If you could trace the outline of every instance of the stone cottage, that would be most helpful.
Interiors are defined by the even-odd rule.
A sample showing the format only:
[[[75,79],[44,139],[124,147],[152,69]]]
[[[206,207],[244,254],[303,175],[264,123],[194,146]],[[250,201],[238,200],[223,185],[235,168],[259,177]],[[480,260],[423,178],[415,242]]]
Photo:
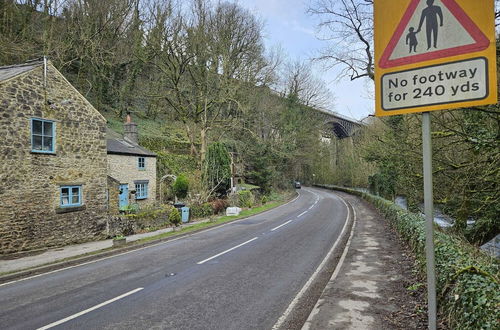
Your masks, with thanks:
[[[110,212],[115,213],[129,206],[141,206],[154,203],[156,199],[156,154],[142,147],[138,143],[138,133],[137,124],[132,121],[129,113],[124,126],[124,137],[118,136],[112,131],[108,130],[107,148],[108,164],[108,182],[110,194]],[[118,198],[116,202],[114,201],[116,192],[118,194]],[[118,190],[113,188],[118,182]]]
[[[107,217],[107,164],[106,141],[106,120],[65,78],[50,62],[33,61],[27,64],[0,67],[0,130],[2,138],[0,153],[2,160],[0,169],[0,254],[62,245],[95,239],[105,229]]]

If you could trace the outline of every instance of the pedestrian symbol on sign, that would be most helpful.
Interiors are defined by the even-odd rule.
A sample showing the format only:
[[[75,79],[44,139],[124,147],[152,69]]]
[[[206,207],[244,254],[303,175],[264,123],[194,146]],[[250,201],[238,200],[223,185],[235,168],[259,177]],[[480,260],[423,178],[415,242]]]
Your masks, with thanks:
[[[428,7],[423,10],[421,16],[417,32],[415,33],[420,33],[424,19],[426,22],[426,26],[427,46],[428,46],[427,50],[431,49],[431,42],[433,38],[433,42],[434,48],[437,48],[438,32],[438,16],[440,20],[439,26],[443,27],[443,16],[441,8],[439,6],[433,5],[434,0],[427,0],[426,2]]]
[[[454,0],[412,0],[402,18],[388,45],[382,55],[378,64],[382,68],[388,68],[464,54],[486,49],[489,45],[489,40]]]

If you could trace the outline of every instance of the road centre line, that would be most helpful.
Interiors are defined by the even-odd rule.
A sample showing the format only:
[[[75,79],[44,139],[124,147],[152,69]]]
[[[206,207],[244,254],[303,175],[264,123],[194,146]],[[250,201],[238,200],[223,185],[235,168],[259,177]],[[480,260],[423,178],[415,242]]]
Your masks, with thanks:
[[[231,248],[222,252],[211,257],[196,263],[200,265],[206,262],[216,258],[220,256],[236,249],[253,241],[259,238],[257,237],[255,237],[245,242]]]
[[[309,211],[307,210],[303,212],[296,217],[298,218],[307,213]]]
[[[144,289],[144,288],[140,287],[140,288],[135,289],[126,293],[109,300],[80,312],[60,320],[47,325],[43,327],[36,329],[39,330],[43,330],[52,328],[66,322],[76,318],[83,315],[100,308],[128,296]]]
[[[293,220],[290,220],[286,222],[276,227],[275,227],[269,231],[274,231],[286,225],[292,221]]]

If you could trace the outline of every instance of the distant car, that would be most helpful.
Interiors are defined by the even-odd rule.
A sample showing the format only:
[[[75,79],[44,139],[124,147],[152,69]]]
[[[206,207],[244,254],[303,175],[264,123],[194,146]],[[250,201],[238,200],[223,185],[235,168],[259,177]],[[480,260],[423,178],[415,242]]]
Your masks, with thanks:
[[[295,181],[294,183],[294,187],[297,189],[301,189],[301,183],[299,181]]]

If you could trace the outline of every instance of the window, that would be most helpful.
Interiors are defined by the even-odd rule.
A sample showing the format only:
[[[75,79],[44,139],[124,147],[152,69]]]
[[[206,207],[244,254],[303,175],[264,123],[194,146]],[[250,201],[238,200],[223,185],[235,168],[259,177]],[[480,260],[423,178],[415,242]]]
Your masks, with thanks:
[[[145,157],[138,157],[138,169],[141,170],[145,170]]]
[[[148,196],[148,181],[136,181],[135,184],[136,195],[136,199],[146,199]]]
[[[65,207],[80,206],[82,203],[82,193],[81,195],[82,190],[81,186],[61,186],[60,195],[61,200],[60,201],[60,205],[61,207]]]
[[[32,151],[42,153],[54,153],[55,149],[55,124],[53,121],[33,118],[31,121],[31,135]]]

